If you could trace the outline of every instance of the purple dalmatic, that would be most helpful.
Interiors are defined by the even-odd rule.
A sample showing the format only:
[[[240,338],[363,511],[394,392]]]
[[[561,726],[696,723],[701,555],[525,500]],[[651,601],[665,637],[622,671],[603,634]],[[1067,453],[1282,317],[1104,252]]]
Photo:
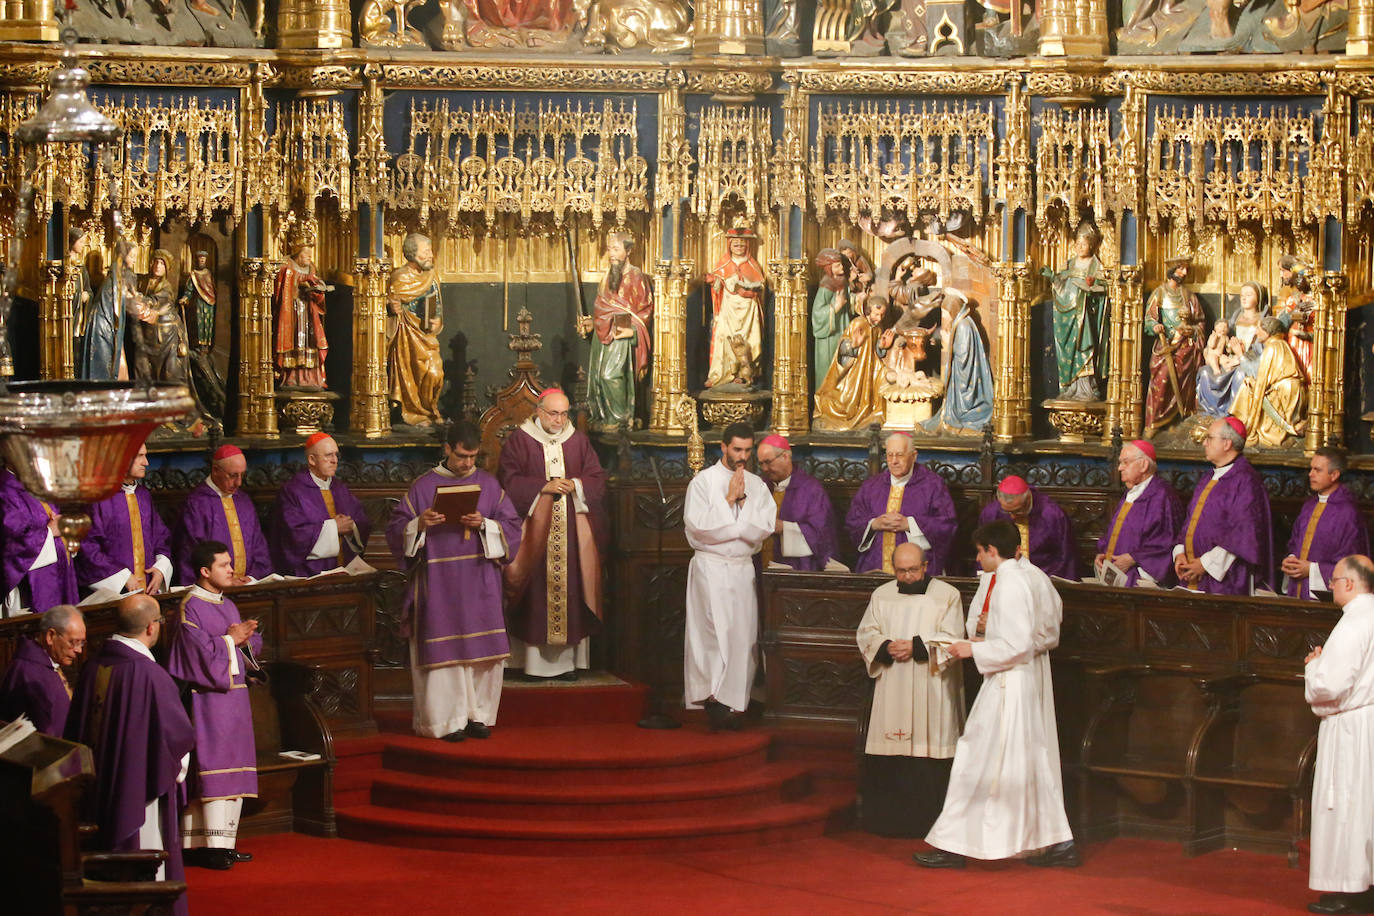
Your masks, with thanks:
[[[1032,487],[1030,491],[1032,504],[1029,516],[1029,558],[1031,563],[1048,575],[1074,580],[1078,580],[1076,551],[1068,519],[1063,510],[1050,499]],[[1016,522],[995,498],[981,510],[978,522],[980,526],[999,519]]]
[[[255,656],[261,650],[262,638],[255,632],[243,647],[232,646],[227,628],[242,622],[236,605],[229,599],[195,586],[182,603],[179,618],[174,626],[166,665],[173,677],[191,687],[191,715],[196,738],[188,790],[189,797],[207,800],[247,796],[257,796],[256,750],[246,674],[257,667]]]
[[[564,478],[580,480],[588,512],[582,516],[589,530],[589,536],[580,536],[572,493],[561,498],[567,508],[567,560],[561,569],[568,612],[560,634],[563,644],[571,646],[600,629],[600,621],[588,598],[600,593],[600,582],[587,581],[583,569],[599,570],[607,555],[609,530],[605,510],[605,474],[588,437],[576,429],[562,444]],[[519,516],[524,519],[548,479],[544,447],[523,428],[512,431],[503,445],[497,475]],[[524,595],[508,609],[507,617],[512,634],[529,645],[549,645],[560,624],[550,619],[549,596],[549,566],[561,550],[551,529],[548,555],[536,570]]]
[[[1335,566],[1343,558],[1352,554],[1369,555],[1368,530],[1355,498],[1345,486],[1339,485],[1328,497],[1308,542],[1308,531],[1313,515],[1319,503],[1319,497],[1315,493],[1305,502],[1295,523],[1287,548],[1287,554],[1315,563],[1328,590]],[[1309,577],[1289,580],[1285,592],[1291,597],[1312,599]]]
[[[773,561],[801,571],[816,571],[824,569],[827,563],[836,553],[836,533],[833,507],[821,483],[810,475],[798,469],[794,469],[783,495],[777,516],[778,520],[797,524],[811,552],[809,557],[787,557],[783,555],[783,534],[773,535]]]
[[[1132,587],[1138,584],[1142,569],[1162,587],[1171,586],[1173,577],[1172,549],[1182,538],[1184,509],[1181,499],[1173,488],[1157,475],[1153,475],[1137,498],[1128,506],[1124,496],[1109,519],[1106,533],[1099,539],[1097,551],[1114,555],[1129,554],[1135,564],[1127,574],[1127,585]],[[1115,544],[1111,543],[1115,531]],[[1121,526],[1117,531],[1118,518]]]
[[[32,639],[25,638],[19,640],[15,655],[0,681],[0,721],[12,721],[22,715],[27,716],[39,732],[56,737],[63,735],[71,698],[65,681],[44,649]]]
[[[31,568],[53,536],[48,526],[55,509],[31,495],[8,468],[0,471],[0,601],[18,587],[21,606],[40,614],[57,604],[75,604],[79,595],[73,565],[60,539],[53,540],[54,562],[35,569]]]
[[[1253,588],[1269,588],[1271,571],[1273,567],[1270,507],[1261,476],[1242,455],[1234,461],[1226,472],[1209,491],[1207,485],[1214,477],[1210,470],[1201,476],[1183,519],[1179,542],[1187,546],[1189,529],[1197,522],[1192,534],[1192,557],[1200,558],[1211,549],[1220,547],[1237,557],[1220,581],[1204,571],[1198,587],[1203,592],[1217,594],[1248,595]],[[1204,492],[1208,495],[1200,513],[1197,508]]]
[[[139,519],[139,556],[135,555],[134,527],[127,493],[121,489],[110,497],[89,507],[93,524],[76,557],[77,579],[83,590],[124,570],[132,573],[137,569],[143,571],[144,582],[126,583],[124,591],[143,586],[158,557],[171,558],[170,532],[153,505],[151,494],[143,485],[136,485],[133,492]]]
[[[229,546],[236,573],[259,579],[272,572],[269,550],[261,529],[256,510],[250,497],[240,489],[232,495],[233,519],[227,513],[221,497],[208,482],[202,482],[187,495],[173,538],[178,583],[188,584],[196,582],[198,571],[191,568],[190,555],[196,543],[202,540],[216,540]],[[240,542],[243,546],[243,557],[238,556],[237,546]],[[236,539],[234,532],[235,527],[239,533]]]
[[[165,877],[170,881],[184,881],[176,788],[183,758],[195,744],[195,734],[173,678],[148,655],[114,637],[106,642],[100,654],[84,667],[67,720],[66,738],[91,746],[97,780],[96,791],[87,795],[87,816],[98,825],[97,848],[103,851],[133,851],[142,847],[138,837],[150,803],[158,801],[164,849],[168,854]],[[188,911],[184,893],[178,900],[174,911],[182,915]]]
[[[956,511],[946,483],[938,474],[920,465],[915,465],[902,493],[900,513],[914,520],[931,547],[926,552],[927,574],[935,577],[944,573],[958,522]],[[855,573],[882,569],[884,556],[883,532],[873,532],[867,547],[862,547],[870,520],[886,513],[891,489],[891,474],[885,470],[863,482],[852,501],[845,522],[846,529],[859,552]],[[907,531],[895,532],[894,547],[910,540]]]
[[[354,547],[365,549],[372,524],[360,502],[338,477],[332,478],[328,490],[322,489],[308,470],[302,470],[284,484],[273,507],[269,527],[269,543],[273,563],[278,571],[286,575],[308,576],[346,565],[361,552]],[[333,540],[338,548],[338,555],[311,559],[310,555],[319,541],[325,526],[336,515],[348,515],[353,521],[356,529],[350,536],[340,537],[335,527]],[[333,511],[326,505],[325,492],[333,502]]]
[[[469,662],[490,661],[510,655],[503,613],[501,567],[515,557],[521,539],[521,519],[493,475],[479,469],[461,479],[446,470],[436,469],[417,479],[393,511],[387,530],[387,541],[399,565],[411,567],[404,616],[411,621],[419,666],[428,669]],[[414,556],[407,556],[411,522],[433,505],[436,491],[440,486],[476,484],[482,487],[476,511],[498,525],[506,548],[503,558],[487,559],[481,532],[450,523],[425,530],[423,542]]]

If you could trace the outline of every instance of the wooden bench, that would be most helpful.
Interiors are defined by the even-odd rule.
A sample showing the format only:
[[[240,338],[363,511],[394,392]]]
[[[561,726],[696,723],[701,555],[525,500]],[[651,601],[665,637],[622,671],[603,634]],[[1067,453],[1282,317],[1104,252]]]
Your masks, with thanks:
[[[1198,680],[1209,706],[1190,758],[1190,778],[1193,783],[1194,836],[1185,843],[1185,852],[1199,853],[1243,843],[1248,848],[1269,848],[1286,854],[1290,867],[1298,867],[1298,844],[1305,831],[1319,722],[1304,699],[1304,677],[1295,674],[1277,675],[1237,674]]]
[[[305,666],[290,662],[274,662],[265,666],[270,679],[266,686],[256,685],[250,687],[259,782],[258,799],[246,799],[239,834],[249,836],[276,832],[293,831],[328,837],[336,836],[332,796],[332,778],[335,761],[333,738],[322,714],[310,697],[315,672]],[[280,753],[289,749],[319,755],[317,760],[303,761],[280,757]]]

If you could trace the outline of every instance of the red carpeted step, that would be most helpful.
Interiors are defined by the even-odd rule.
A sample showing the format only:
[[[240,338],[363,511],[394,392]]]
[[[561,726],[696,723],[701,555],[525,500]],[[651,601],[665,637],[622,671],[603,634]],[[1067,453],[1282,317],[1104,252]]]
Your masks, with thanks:
[[[641,730],[632,725],[591,725],[568,727],[494,729],[492,738],[451,744],[436,740],[404,736],[387,737],[382,757],[385,768],[423,775],[491,782],[541,784],[549,781],[553,772],[563,785],[609,785],[656,779],[681,780],[733,774],[765,764],[772,736],[760,731],[713,734],[692,729],[665,731]]]
[[[602,724],[633,724],[645,715],[649,688],[603,672],[584,672],[578,681],[527,682],[513,678],[506,680],[503,686],[499,712],[499,725],[530,727]],[[412,710],[410,704],[400,705],[380,705],[374,709],[374,718],[381,732],[396,734],[412,734]]]
[[[413,848],[523,855],[598,855],[740,848],[815,837],[845,821],[852,806],[853,794],[847,792],[776,804],[749,811],[705,817],[675,817],[632,820],[625,819],[509,821],[426,813],[369,806],[353,807],[336,812],[341,837]]]
[[[370,801],[377,806],[448,815],[516,820],[644,819],[736,813],[799,799],[811,792],[809,767],[797,764],[768,764],[738,773],[706,779],[624,784],[569,786],[556,776],[546,785],[525,783],[477,782],[386,771],[376,775]]]

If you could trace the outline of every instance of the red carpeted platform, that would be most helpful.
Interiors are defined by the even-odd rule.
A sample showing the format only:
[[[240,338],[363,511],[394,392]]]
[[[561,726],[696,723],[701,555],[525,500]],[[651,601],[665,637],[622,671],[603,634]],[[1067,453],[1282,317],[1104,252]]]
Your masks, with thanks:
[[[772,736],[761,730],[712,734],[699,724],[663,731],[638,729],[634,724],[644,706],[644,689],[598,675],[589,685],[506,685],[500,719],[490,739],[448,743],[401,733],[339,743],[334,802],[341,837],[404,847],[504,854],[576,856],[739,848],[818,836],[845,823],[854,797],[849,787],[814,792],[809,766],[769,760]],[[408,712],[381,718],[383,726],[408,727]]]
[[[257,857],[226,872],[188,869],[191,911],[196,916],[381,914],[400,913],[410,916],[461,913],[518,914],[522,916],[760,914],[1006,914],[1049,914],[1059,916],[1297,916],[1317,894],[1306,890],[1306,869],[1286,869],[1282,857],[1223,851],[1188,859],[1172,842],[1118,840],[1085,848],[1083,868],[1038,870],[1020,863],[974,863],[961,872],[918,869],[909,859],[920,843],[846,832],[796,842],[727,851],[699,850],[665,854],[564,858],[487,855],[392,847],[287,834],[248,839],[239,845]]]

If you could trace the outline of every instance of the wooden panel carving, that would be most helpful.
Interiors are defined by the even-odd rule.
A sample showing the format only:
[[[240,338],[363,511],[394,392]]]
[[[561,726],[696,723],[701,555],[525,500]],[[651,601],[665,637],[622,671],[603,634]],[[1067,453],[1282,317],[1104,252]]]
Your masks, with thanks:
[[[830,659],[784,658],[782,665],[786,683],[784,701],[788,706],[816,710],[832,710],[845,712],[846,717],[853,718],[862,707],[867,689],[868,677],[856,647],[849,660]]]

